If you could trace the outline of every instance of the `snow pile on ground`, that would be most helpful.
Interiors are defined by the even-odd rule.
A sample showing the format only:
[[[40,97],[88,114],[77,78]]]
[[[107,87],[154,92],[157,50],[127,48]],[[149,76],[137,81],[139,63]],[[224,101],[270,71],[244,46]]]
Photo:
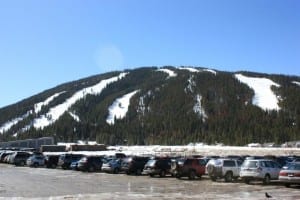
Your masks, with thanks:
[[[37,113],[41,111],[42,107],[47,105],[53,100],[61,94],[66,92],[64,91],[62,92],[56,93],[53,95],[47,98],[45,101],[37,103],[34,105],[34,112]]]
[[[241,82],[248,85],[249,87],[253,89],[255,94],[252,100],[252,104],[256,105],[264,110],[279,110],[280,108],[278,105],[278,99],[271,89],[271,85],[272,86],[280,87],[280,85],[267,78],[260,78],[248,77],[241,74],[235,74],[235,77]]]
[[[131,97],[135,95],[139,90],[136,90],[123,96],[115,100],[112,105],[108,108],[109,112],[109,114],[106,121],[108,124],[112,125],[115,123],[115,119],[120,119],[124,118],[128,110],[128,109],[130,102]]]
[[[177,76],[177,74],[171,70],[169,69],[159,68],[161,69],[157,69],[157,71],[163,72],[168,74],[168,78],[175,77]]]
[[[93,86],[82,89],[75,93],[72,97],[68,98],[65,102],[50,109],[50,111],[46,114],[41,116],[41,117],[34,120],[33,125],[36,128],[43,128],[55,122],[61,116],[74,104],[79,100],[83,98],[88,94],[93,95],[97,95],[101,93],[103,89],[107,87],[107,85],[108,85],[121,79],[127,75],[127,73],[122,73],[118,76],[117,76],[107,79],[101,81],[97,84]]]

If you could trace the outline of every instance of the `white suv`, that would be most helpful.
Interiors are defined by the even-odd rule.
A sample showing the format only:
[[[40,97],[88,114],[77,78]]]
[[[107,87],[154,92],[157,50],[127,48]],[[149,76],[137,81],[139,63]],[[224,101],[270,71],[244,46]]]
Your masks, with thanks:
[[[240,166],[242,165],[242,161],[237,159],[223,158],[219,159],[215,159],[209,160],[209,161],[206,166],[206,171],[211,179],[212,181],[216,181],[217,178],[224,178],[226,182],[232,182],[233,179],[237,179],[239,177],[240,171]]]
[[[280,170],[281,170],[280,166],[277,162],[270,160],[261,159],[255,160],[248,160],[246,159],[241,167],[240,176],[243,181],[248,184],[249,184],[251,180],[263,180],[264,185],[265,184],[269,184],[270,180],[274,180],[278,179]]]

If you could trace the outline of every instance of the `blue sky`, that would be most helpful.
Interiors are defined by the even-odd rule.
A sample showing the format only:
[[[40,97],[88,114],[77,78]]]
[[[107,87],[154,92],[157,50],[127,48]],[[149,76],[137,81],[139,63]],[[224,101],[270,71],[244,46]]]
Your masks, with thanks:
[[[186,65],[209,67],[217,70],[232,71],[244,70],[269,73],[295,75],[300,76],[300,1],[295,0],[165,0],[27,0],[0,0],[0,67],[1,71],[0,88],[1,92],[0,107],[8,105],[16,102],[62,83],[109,71],[127,68],[134,68],[143,66]]]

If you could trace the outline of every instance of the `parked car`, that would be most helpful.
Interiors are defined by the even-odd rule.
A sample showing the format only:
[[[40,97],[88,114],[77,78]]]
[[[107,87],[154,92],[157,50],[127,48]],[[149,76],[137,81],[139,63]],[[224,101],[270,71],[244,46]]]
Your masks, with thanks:
[[[149,175],[150,177],[154,177],[155,175],[159,175],[160,177],[164,177],[168,174],[171,174],[170,169],[171,171],[171,159],[169,158],[163,158],[159,157],[157,158],[153,158],[149,160],[148,161],[145,165],[143,170],[143,174]]]
[[[16,165],[17,166],[24,166],[26,164],[26,160],[30,157],[31,154],[29,152],[21,151],[18,151],[14,152],[14,153],[10,155],[9,159],[9,163],[12,164]]]
[[[31,167],[35,167],[44,166],[45,162],[45,158],[43,154],[34,154],[28,158],[26,162],[27,165]]]
[[[127,174],[129,175],[130,174],[141,175],[145,165],[149,159],[149,157],[144,157],[134,156],[130,156],[132,157],[128,157],[124,158],[121,167],[121,171],[123,171]]]
[[[180,158],[178,159],[172,160],[171,167],[171,174],[176,177],[179,178],[183,177],[187,177],[192,180],[196,178],[197,175],[200,179],[201,177],[201,176],[205,174],[205,170],[206,160],[201,158]]]
[[[111,173],[118,174],[120,171],[122,163],[122,159],[120,158],[115,158],[113,159],[112,159],[107,162],[103,163],[102,167],[102,171],[109,173]]]
[[[58,165],[60,167],[63,169],[70,169],[70,167],[71,163],[75,161],[79,160],[84,156],[81,154],[73,154],[65,153],[67,154],[62,154],[59,156]]]
[[[221,158],[219,159],[213,159],[209,161],[208,162],[206,166],[206,171],[211,179],[211,180],[216,181],[217,178],[225,179],[226,182],[232,182],[233,179],[237,179],[239,177],[240,173],[240,168],[242,164],[243,163],[241,159]]]
[[[80,170],[78,168],[78,164],[80,160],[76,160],[74,161],[70,164],[70,168],[73,170],[78,170],[76,171]]]
[[[45,166],[48,168],[56,168],[58,164],[59,156],[60,155],[46,155],[45,158]]]
[[[276,162],[271,160],[259,159],[257,160],[245,160],[241,167],[240,176],[243,181],[248,184],[249,184],[251,180],[262,180],[264,184],[269,184],[271,180],[275,180],[278,179],[279,174],[280,170],[280,165]]]
[[[290,187],[291,184],[295,184],[300,185],[300,162],[294,162],[287,164],[287,166],[280,170],[279,175],[279,180],[283,183],[284,183],[286,187]]]
[[[104,157],[100,156],[84,156],[79,160],[77,168],[79,169],[77,170],[84,171],[92,172],[97,171],[101,171],[102,165],[103,163],[102,158]]]
[[[3,151],[0,155],[0,161],[1,163],[5,163],[5,157],[14,153],[13,151]]]

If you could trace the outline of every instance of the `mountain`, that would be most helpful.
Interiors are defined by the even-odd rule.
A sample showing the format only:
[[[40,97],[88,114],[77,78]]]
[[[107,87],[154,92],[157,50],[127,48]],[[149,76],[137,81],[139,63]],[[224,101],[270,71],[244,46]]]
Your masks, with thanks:
[[[226,72],[197,67],[177,67],[167,66],[162,68],[152,67],[144,67],[131,70],[117,71],[98,75],[63,84],[45,91],[14,104],[0,109],[0,141],[53,136],[56,141],[72,142],[87,139],[111,145],[122,144],[126,141],[130,144],[170,144],[186,144],[192,142],[202,142],[211,143],[220,142],[230,145],[242,145],[255,142],[261,143],[266,142],[282,143],[288,141],[300,139],[300,77],[240,71],[241,72]]]

